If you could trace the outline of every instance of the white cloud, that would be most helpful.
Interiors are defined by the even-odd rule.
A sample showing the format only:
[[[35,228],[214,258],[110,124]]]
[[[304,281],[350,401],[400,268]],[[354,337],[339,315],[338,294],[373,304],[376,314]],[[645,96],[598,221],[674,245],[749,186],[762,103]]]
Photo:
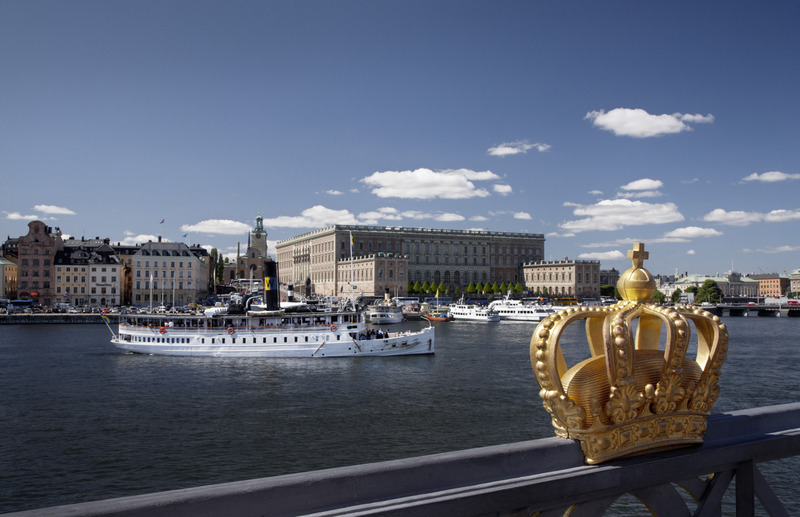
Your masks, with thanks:
[[[488,190],[476,187],[473,181],[483,181],[500,179],[498,175],[490,171],[477,172],[466,169],[435,171],[424,168],[413,170],[376,172],[360,180],[371,188],[371,192],[381,198],[430,199],[440,198],[447,199],[468,199],[476,197],[486,197],[490,195]]]
[[[750,249],[745,248],[740,251],[747,253],[760,253],[773,254],[791,252],[795,252],[800,251],[800,246],[794,246],[784,245],[770,248]]]
[[[765,213],[738,211],[727,211],[723,209],[717,208],[702,217],[704,221],[713,222],[736,226],[745,226],[759,222],[783,222],[800,220],[800,209],[788,210],[782,209],[778,209]]]
[[[34,210],[36,210],[46,214],[55,215],[75,215],[74,211],[68,208],[51,205],[40,205],[34,205]]]
[[[796,220],[800,219],[800,209],[791,210],[779,209],[777,210],[773,210],[766,214],[765,213],[764,220],[767,222],[783,222]]]
[[[435,216],[434,219],[437,221],[444,222],[459,221],[463,221],[466,219],[462,215],[454,213],[442,213]]]
[[[530,214],[526,212],[516,212],[512,215],[514,219],[527,220],[531,220],[532,218]]]
[[[714,121],[713,115],[670,114],[654,115],[649,113],[642,109],[616,108],[606,113],[604,110],[587,112],[585,119],[591,120],[596,127],[612,132],[618,136],[627,136],[637,138],[644,138],[660,136],[688,131],[692,129],[688,124],[695,123],[709,123]]]
[[[597,190],[592,190],[588,192],[588,193],[592,195],[603,195],[603,191]]]
[[[688,227],[678,228],[663,235],[667,238],[686,239],[691,239],[705,237],[719,236],[723,233],[711,228],[703,228],[695,226],[690,226]]]
[[[386,220],[397,221],[402,219],[402,216],[397,209],[390,207],[383,207],[376,210],[367,212],[359,213],[357,218],[365,224],[377,224],[381,220]]]
[[[475,215],[477,216],[473,216],[469,217],[470,222],[471,221],[475,221],[480,222],[487,221],[488,219],[487,217],[479,215]]]
[[[625,259],[627,255],[617,250],[613,250],[615,251],[597,252],[583,253],[578,256],[579,259],[588,260],[614,260]]]
[[[299,216],[283,216],[267,219],[265,218],[263,222],[265,226],[270,227],[309,228],[316,228],[323,227],[335,224],[362,224],[352,213],[347,210],[335,210],[319,205],[317,205],[303,210]]]
[[[32,221],[41,218],[37,215],[24,215],[17,212],[4,212],[2,213],[6,214],[6,219],[13,220],[25,220]]]
[[[800,174],[790,174],[778,171],[771,171],[760,174],[752,173],[741,180],[745,182],[750,181],[756,181],[768,183],[796,179],[800,179]]]
[[[705,221],[737,226],[745,226],[763,220],[763,214],[754,212],[736,211],[729,212],[723,209],[716,208],[701,218]]]
[[[640,192],[633,192],[627,193],[625,192],[617,194],[617,197],[622,198],[628,199],[645,198],[650,198],[661,197],[662,193],[658,191],[642,191]]]
[[[631,191],[638,191],[657,190],[663,186],[663,182],[659,180],[655,180],[648,178],[641,178],[643,179],[636,180],[629,183],[620,187],[622,190]]]
[[[505,185],[497,184],[492,187],[494,192],[504,196],[510,194],[512,191],[512,187],[509,185]]]
[[[690,255],[694,255],[696,253],[694,249],[691,249],[687,251],[687,254]]]
[[[526,139],[513,142],[503,143],[497,146],[488,149],[488,153],[493,156],[506,156],[520,154],[525,154],[528,150],[533,149],[543,152],[551,148],[550,144],[538,143],[530,144]]]
[[[184,232],[191,232],[208,234],[229,235],[239,235],[248,233],[251,230],[250,225],[238,221],[219,219],[210,219],[190,225],[182,225],[180,229]]]
[[[124,232],[125,238],[119,241],[121,245],[128,246],[140,245],[151,241],[155,242],[158,241],[158,236],[150,234],[135,234],[129,231]],[[162,242],[172,242],[168,239],[162,238]]]
[[[641,201],[633,201],[625,199],[615,199],[613,200],[603,200],[593,205],[577,205],[572,214],[584,217],[576,220],[560,223],[559,227],[563,230],[575,233],[596,230],[618,230],[624,227],[651,224],[661,224],[681,221],[685,218],[678,210],[677,206],[673,203],[654,204]]]
[[[411,210],[409,211],[404,211],[400,214],[406,218],[417,220],[430,219],[438,221],[462,221],[466,219],[459,214],[449,213],[431,212],[415,211]]]
[[[659,197],[663,194],[657,190],[663,186],[663,184],[660,180],[655,180],[648,178],[643,178],[629,183],[620,187],[620,189],[627,192],[618,193],[616,197],[629,199],[638,198],[650,198]]]
[[[328,190],[324,192],[326,193],[326,194],[338,196],[343,194],[344,193],[338,190]]]
[[[605,248],[618,246],[622,245],[625,246],[629,245],[634,242],[650,242],[650,240],[643,239],[625,238],[620,238],[615,240],[610,241],[582,244],[581,247],[586,248]]]

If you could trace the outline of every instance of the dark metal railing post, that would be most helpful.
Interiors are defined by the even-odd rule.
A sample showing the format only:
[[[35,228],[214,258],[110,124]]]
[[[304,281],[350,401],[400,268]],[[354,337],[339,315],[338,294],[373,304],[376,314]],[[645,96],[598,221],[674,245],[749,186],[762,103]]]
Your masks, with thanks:
[[[737,466],[735,474],[736,510],[736,517],[754,517],[755,512],[754,503],[754,462],[750,460],[742,462]]]

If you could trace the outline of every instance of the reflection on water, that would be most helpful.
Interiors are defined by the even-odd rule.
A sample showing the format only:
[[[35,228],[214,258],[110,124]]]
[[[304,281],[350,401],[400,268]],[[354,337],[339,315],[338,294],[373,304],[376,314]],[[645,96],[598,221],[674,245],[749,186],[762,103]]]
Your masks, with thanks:
[[[549,416],[542,408],[528,353],[534,324],[457,322],[438,324],[435,356],[337,359],[240,359],[179,358],[122,354],[111,346],[107,329],[101,325],[8,326],[1,328],[0,353],[4,358],[0,384],[0,512],[25,509],[420,455],[553,436]],[[715,412],[797,401],[800,391],[793,368],[798,361],[800,320],[785,318],[724,318],[731,335],[731,347],[721,380],[722,396],[714,407]],[[569,365],[587,357],[583,325],[570,326],[561,341]],[[770,473],[769,480],[785,477],[784,493],[792,494],[793,463]],[[423,323],[409,322],[402,326],[417,328]]]

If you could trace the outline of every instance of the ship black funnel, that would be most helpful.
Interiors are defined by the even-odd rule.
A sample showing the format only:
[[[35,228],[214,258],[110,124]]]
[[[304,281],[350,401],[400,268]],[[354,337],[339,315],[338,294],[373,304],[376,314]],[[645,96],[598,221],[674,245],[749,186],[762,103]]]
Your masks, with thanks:
[[[277,262],[270,260],[266,260],[263,264],[264,277],[265,303],[268,310],[280,310]]]

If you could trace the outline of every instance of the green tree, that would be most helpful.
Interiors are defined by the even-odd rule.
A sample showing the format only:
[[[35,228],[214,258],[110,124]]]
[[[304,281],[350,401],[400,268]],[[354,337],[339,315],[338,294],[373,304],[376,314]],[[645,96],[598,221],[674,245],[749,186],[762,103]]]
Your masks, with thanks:
[[[419,294],[423,293],[422,286],[419,282],[420,281],[416,281],[414,284],[414,293]]]
[[[429,281],[424,281],[421,287],[421,292],[425,293],[429,293],[431,291],[431,287],[428,282]]]
[[[436,286],[435,287],[435,291],[439,293],[440,296],[444,296],[447,292],[447,290],[443,282],[439,281],[441,282]]]
[[[498,282],[494,282],[491,287],[491,292],[496,294],[505,292],[501,289],[501,287],[496,283]]]
[[[516,294],[522,294],[524,290],[524,289],[521,283],[519,282],[517,282],[513,289]]]
[[[706,302],[711,303],[721,303],[723,298],[722,292],[715,280],[707,279],[698,290],[695,296],[695,303],[702,303]]]
[[[478,282],[475,287],[477,293],[479,293],[484,294],[485,288],[481,282]]]
[[[471,283],[467,286],[465,293],[469,295],[476,293],[477,291],[475,284],[473,282],[469,282]]]
[[[616,287],[613,285],[608,284],[604,285],[600,285],[600,295],[603,296],[609,297],[614,296],[614,292]]]
[[[666,298],[665,294],[658,290],[656,290],[653,295],[652,299],[655,304],[663,304]]]
[[[679,303],[682,294],[682,290],[680,288],[676,288],[671,297],[671,300],[673,304],[675,304]]]

